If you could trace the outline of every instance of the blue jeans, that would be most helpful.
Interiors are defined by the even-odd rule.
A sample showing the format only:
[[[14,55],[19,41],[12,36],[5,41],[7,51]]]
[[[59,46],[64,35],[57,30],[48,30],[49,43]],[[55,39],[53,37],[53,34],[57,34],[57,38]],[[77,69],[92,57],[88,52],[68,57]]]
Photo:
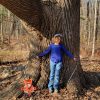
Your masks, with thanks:
[[[48,88],[51,89],[59,89],[59,85],[60,75],[60,71],[62,66],[62,62],[54,63],[54,62],[50,60],[50,74]]]

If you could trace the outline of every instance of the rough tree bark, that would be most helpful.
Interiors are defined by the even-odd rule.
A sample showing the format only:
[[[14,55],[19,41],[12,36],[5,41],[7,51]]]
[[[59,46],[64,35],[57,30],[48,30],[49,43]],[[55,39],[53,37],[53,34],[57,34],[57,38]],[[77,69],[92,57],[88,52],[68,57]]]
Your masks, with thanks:
[[[23,24],[30,36],[29,45],[30,43],[30,55],[28,64],[26,70],[26,74],[31,75],[34,82],[39,88],[46,88],[47,86],[49,74],[49,61],[48,56],[44,57],[43,58],[41,62],[39,59],[35,58],[38,53],[39,53],[46,48],[50,43],[51,37],[55,34],[53,33],[58,32],[62,34],[64,38],[63,39],[65,45],[73,54],[75,56],[78,58],[79,58],[80,38],[80,33],[79,35],[80,27],[80,0],[0,0],[0,3],[6,7],[20,18],[22,19],[22,22]],[[74,93],[76,93],[81,90],[81,89],[84,83],[85,85],[85,80],[83,74],[82,67],[81,69],[80,61],[78,62],[77,63],[70,59],[66,57],[64,57],[63,66],[61,77],[61,83],[67,86],[68,91]],[[12,96],[17,94],[16,92],[16,88],[17,88],[21,85],[17,82],[14,82],[11,86],[0,93],[0,100],[8,97],[8,95],[10,99]],[[69,78],[76,66],[77,66],[77,68],[73,76],[67,85],[67,82]],[[19,78],[19,81],[23,80],[23,73],[21,78]],[[9,94],[7,93],[9,90]]]

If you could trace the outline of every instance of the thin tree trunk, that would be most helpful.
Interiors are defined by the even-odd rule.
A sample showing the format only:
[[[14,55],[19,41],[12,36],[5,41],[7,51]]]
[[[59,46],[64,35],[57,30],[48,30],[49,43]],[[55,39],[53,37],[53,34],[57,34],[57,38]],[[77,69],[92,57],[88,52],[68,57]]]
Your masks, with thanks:
[[[94,25],[93,38],[92,53],[91,57],[93,58],[94,57],[95,49],[95,44],[96,36],[96,32],[97,20],[97,0],[95,2],[95,14]]]
[[[91,2],[89,2],[89,10],[88,23],[88,44],[87,42],[88,46],[90,45],[91,33]]]
[[[1,46],[3,43],[3,8],[2,5],[0,11],[1,9],[1,16],[0,14],[1,20],[1,26],[0,24],[1,27],[0,28],[1,32],[0,30],[1,40]]]
[[[88,29],[89,27],[88,39],[88,47],[90,45],[90,41],[91,33],[91,25],[90,27],[91,24],[89,19],[89,25]]]
[[[98,38],[99,28],[99,22],[100,24],[99,20],[99,17],[100,13],[99,15],[100,11],[99,6],[100,5],[100,1],[97,1],[97,21],[96,34],[96,42]]]
[[[8,26],[9,32],[8,39],[10,45],[11,34],[12,22],[10,22],[11,14],[11,13],[8,9],[7,15],[8,25],[7,23]]]

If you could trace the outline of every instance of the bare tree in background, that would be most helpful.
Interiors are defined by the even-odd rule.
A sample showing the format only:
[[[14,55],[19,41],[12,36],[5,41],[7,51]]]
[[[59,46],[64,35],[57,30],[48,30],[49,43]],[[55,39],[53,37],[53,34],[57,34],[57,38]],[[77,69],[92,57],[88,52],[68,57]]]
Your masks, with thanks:
[[[1,44],[3,44],[3,9],[1,5],[0,10],[0,32]]]
[[[96,37],[96,33],[97,21],[97,1],[99,0],[95,0],[95,16],[94,25],[93,38],[93,44],[92,49],[92,53],[91,57],[93,58],[94,57],[95,49],[95,45]]]

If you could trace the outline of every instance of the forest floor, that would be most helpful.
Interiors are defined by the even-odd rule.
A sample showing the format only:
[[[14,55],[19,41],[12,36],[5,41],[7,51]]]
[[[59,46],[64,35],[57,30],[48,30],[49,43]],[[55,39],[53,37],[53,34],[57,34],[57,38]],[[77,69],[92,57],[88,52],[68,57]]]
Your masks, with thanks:
[[[39,90],[38,90],[33,94],[32,99],[33,100],[100,100],[100,85],[96,86],[89,86],[88,89],[84,89],[84,92],[82,91],[81,95],[77,96],[79,97],[77,98],[74,96],[68,93],[68,92],[65,88],[61,89],[59,95],[57,95],[53,93],[54,94],[49,94],[48,90],[47,89]],[[1,91],[8,86],[15,80],[15,76],[23,69],[26,63],[27,62],[21,62],[17,64],[16,63],[14,64],[9,64],[0,66],[0,90]],[[93,75],[96,74],[100,75],[100,60],[96,60],[90,61],[85,59],[81,61],[82,67],[84,71]],[[31,100],[28,98],[26,99],[26,97],[25,99],[23,95],[22,97],[17,99],[18,100]],[[6,74],[10,74],[11,75],[7,78],[5,78],[8,75]],[[13,70],[13,71],[8,73],[8,70],[9,72],[12,68]],[[1,78],[2,77],[4,77],[4,78],[5,79]],[[15,71],[16,69],[16,73]],[[3,74],[4,72],[4,76]],[[10,98],[9,100],[11,100]],[[20,67],[21,66],[23,67]]]

